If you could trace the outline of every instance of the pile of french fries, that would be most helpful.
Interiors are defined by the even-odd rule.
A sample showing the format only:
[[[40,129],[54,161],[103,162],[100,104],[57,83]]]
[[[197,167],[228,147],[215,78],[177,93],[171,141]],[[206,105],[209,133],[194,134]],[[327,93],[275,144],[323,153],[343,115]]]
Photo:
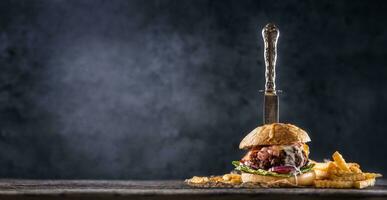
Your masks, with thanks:
[[[315,187],[320,188],[359,188],[357,189],[365,188],[369,186],[373,186],[375,183],[375,178],[383,176],[381,174],[373,173],[368,173],[364,172],[360,169],[360,165],[356,163],[346,163],[346,162],[340,153],[336,151],[332,156],[333,160],[328,162],[320,163],[316,162],[314,168],[313,168],[316,174],[316,180],[314,181]]]
[[[242,177],[238,174],[226,174],[222,176],[217,176],[203,177],[195,176],[190,179],[187,179],[185,182],[192,185],[207,185],[205,184],[213,185],[218,183],[223,184],[234,185],[238,185],[242,183],[241,178]]]

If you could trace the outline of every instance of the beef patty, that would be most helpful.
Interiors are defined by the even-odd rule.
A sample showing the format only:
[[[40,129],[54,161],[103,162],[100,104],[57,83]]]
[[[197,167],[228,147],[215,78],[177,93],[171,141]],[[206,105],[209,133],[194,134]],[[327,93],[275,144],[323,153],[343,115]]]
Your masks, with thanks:
[[[255,169],[263,169],[267,170],[272,167],[281,166],[293,166],[298,168],[302,167],[308,163],[308,158],[305,152],[302,147],[303,144],[296,143],[298,144],[275,146],[277,145],[269,146],[263,146],[252,149],[242,158],[241,163]]]

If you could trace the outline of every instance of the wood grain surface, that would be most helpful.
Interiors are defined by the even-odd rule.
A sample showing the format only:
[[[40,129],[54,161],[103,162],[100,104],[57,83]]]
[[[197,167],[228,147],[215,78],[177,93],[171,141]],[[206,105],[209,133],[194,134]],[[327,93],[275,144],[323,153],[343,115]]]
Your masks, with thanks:
[[[112,199],[182,199],[186,200],[193,199],[279,199],[283,200],[304,199],[387,199],[387,180],[379,179],[375,187],[360,190],[354,189],[326,189],[304,188],[269,188],[247,189],[217,188],[206,189],[194,188],[187,186],[184,182],[179,180],[147,181],[85,180],[6,180],[0,180],[0,200],[15,199]]]

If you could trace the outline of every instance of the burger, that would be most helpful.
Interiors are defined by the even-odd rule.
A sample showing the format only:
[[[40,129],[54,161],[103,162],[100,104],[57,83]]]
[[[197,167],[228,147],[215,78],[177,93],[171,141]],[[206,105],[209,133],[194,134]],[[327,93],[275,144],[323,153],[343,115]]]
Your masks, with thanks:
[[[248,151],[244,157],[239,161],[233,161],[236,170],[241,172],[241,176],[242,182],[267,183],[281,181],[292,185],[303,186],[312,185],[315,178],[315,172],[312,170],[313,164],[308,158],[309,152],[309,147],[305,144],[311,141],[310,138],[306,132],[297,126],[290,124],[276,123],[275,123],[257,127],[246,136],[241,142],[239,146],[240,149],[244,149]]]

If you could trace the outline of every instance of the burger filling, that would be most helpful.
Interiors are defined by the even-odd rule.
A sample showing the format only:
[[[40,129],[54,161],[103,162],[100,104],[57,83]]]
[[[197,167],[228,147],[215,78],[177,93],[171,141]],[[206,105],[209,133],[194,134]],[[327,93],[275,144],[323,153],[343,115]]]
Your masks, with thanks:
[[[283,145],[261,146],[253,148],[239,161],[233,162],[233,164],[237,167],[236,169],[244,172],[261,174],[264,173],[263,175],[275,175],[279,174],[286,175],[291,175],[298,174],[311,170],[308,159],[309,149],[307,145],[303,143],[296,143],[289,145]]]

